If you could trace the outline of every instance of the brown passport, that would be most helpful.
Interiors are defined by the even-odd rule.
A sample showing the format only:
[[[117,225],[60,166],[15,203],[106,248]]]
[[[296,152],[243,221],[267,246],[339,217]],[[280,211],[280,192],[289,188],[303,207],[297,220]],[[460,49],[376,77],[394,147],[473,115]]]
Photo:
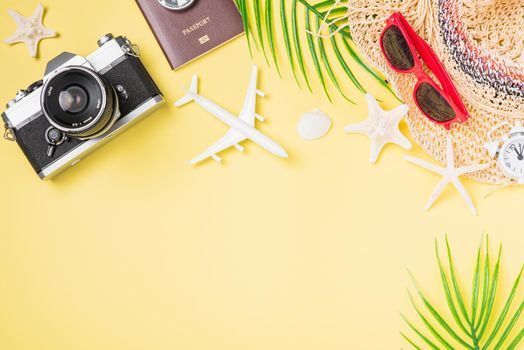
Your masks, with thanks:
[[[158,0],[136,0],[137,3],[150,26],[166,57],[170,64],[172,69],[176,69],[238,36],[244,32],[242,20],[238,10],[233,0],[198,0],[190,7],[182,11],[171,10],[161,5]]]

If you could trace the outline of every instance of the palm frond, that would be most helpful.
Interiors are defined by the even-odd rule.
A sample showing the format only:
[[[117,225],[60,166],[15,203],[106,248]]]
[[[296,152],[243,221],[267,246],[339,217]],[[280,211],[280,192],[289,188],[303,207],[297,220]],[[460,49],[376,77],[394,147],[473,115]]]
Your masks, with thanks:
[[[352,67],[359,67],[363,74],[367,74],[394,95],[390,85],[369,65],[364,61],[354,48],[349,30],[347,26],[346,14],[348,0],[281,0],[277,3],[273,0],[235,0],[240,13],[242,17],[250,51],[255,46],[262,51],[268,65],[274,65],[280,74],[280,64],[281,56],[285,56],[296,81],[299,86],[305,85],[311,92],[310,74],[308,65],[312,64],[312,70],[317,77],[322,89],[330,101],[329,82],[348,100],[347,95],[343,90],[340,79],[344,76],[350,84],[360,92],[365,93],[366,89],[359,80],[356,73]],[[342,71],[343,75],[337,76],[335,65]],[[302,20],[299,15],[301,6],[304,10]],[[307,60],[309,55],[311,63]]]
[[[415,349],[446,349],[450,350],[459,349],[482,350],[515,350],[524,337],[524,328],[515,333],[515,328],[519,323],[520,317],[524,309],[524,299],[515,307],[514,302],[517,297],[520,283],[524,270],[524,265],[515,280],[509,294],[503,303],[497,299],[497,289],[499,280],[500,262],[502,247],[500,247],[495,265],[491,267],[491,262],[488,237],[486,235],[477,251],[473,273],[471,296],[469,308],[459,283],[449,242],[446,236],[445,242],[448,266],[444,266],[440,256],[437,241],[435,241],[435,251],[442,285],[448,308],[448,314],[438,310],[429,300],[418,285],[413,277],[414,286],[418,296],[417,300],[410,294],[410,299],[416,314],[420,319],[424,327],[419,328],[412,322],[403,317],[409,327],[427,347],[417,345],[414,339],[405,333],[400,333],[410,346]],[[497,316],[494,312],[495,305],[503,305]]]

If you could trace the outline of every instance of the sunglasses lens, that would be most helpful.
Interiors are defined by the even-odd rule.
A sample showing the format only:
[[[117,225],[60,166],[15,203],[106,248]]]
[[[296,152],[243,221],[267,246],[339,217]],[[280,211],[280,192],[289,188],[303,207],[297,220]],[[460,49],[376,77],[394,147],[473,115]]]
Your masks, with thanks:
[[[414,59],[413,55],[405,38],[400,29],[396,26],[390,26],[385,32],[382,38],[383,47],[386,57],[393,66],[400,70],[411,70],[414,66]]]
[[[446,100],[437,89],[430,84],[426,83],[422,83],[418,88],[416,92],[416,99],[422,111],[433,120],[439,122],[446,122],[452,120],[457,116],[453,108]]]

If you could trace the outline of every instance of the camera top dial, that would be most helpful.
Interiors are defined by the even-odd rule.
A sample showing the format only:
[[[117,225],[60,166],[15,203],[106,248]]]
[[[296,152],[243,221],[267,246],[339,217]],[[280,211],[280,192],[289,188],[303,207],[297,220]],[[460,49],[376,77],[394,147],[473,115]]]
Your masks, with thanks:
[[[107,131],[114,123],[118,117],[118,100],[112,87],[105,79],[89,68],[78,66],[69,66],[58,70],[54,75],[47,79],[42,90],[41,105],[43,113],[51,125],[63,132],[76,138],[85,139],[97,137]]]

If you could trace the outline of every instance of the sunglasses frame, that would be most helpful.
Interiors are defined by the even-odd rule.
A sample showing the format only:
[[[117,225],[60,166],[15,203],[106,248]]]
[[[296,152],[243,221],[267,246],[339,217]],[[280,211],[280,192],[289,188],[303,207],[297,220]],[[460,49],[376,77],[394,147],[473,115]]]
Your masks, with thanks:
[[[468,120],[469,114],[452,80],[435,53],[432,49],[415,31],[409,24],[405,18],[401,13],[397,12],[392,15],[388,18],[387,23],[380,37],[380,44],[381,50],[388,64],[394,71],[404,74],[415,74],[418,80],[413,91],[413,99],[418,108],[431,122],[444,126],[448,131],[453,123],[463,123]],[[389,60],[384,48],[383,39],[386,31],[394,26],[399,29],[407,43],[414,60],[414,66],[408,70],[403,70],[396,67]],[[451,107],[455,113],[455,117],[447,121],[439,121],[434,119],[423,110],[418,101],[416,94],[421,85],[426,83],[435,88]],[[420,58],[435,75],[442,87],[442,89],[424,70]]]

